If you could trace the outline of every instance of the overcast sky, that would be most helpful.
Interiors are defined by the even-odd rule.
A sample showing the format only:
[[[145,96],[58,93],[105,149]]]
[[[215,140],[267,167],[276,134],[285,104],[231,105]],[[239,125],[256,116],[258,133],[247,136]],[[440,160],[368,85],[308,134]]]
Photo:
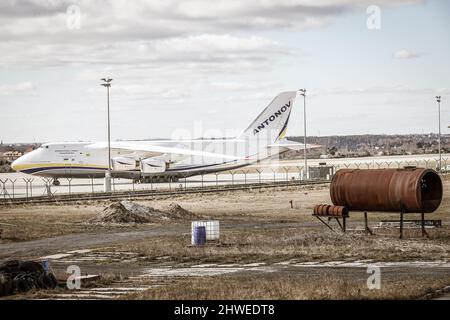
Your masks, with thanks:
[[[277,93],[306,87],[307,91],[308,135],[320,135],[418,133],[437,132],[437,106],[433,96],[442,95],[442,133],[449,133],[450,115],[450,2],[443,0],[418,1],[410,0],[377,1],[336,0],[277,0],[113,1],[99,0],[73,1],[39,0],[27,1],[6,0],[0,2],[0,137],[5,142],[33,142],[95,140],[106,140],[106,92],[99,79],[106,76],[113,77],[111,92],[112,139],[171,138],[175,132],[189,132],[193,136],[230,136],[246,127]],[[295,103],[287,135],[297,135],[303,132],[302,100]]]

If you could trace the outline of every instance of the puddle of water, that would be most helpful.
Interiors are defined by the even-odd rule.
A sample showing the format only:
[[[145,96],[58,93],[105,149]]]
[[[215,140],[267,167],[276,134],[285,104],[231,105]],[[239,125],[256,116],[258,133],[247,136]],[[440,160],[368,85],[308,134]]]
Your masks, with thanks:
[[[55,300],[60,299],[65,299],[63,298],[72,299],[111,299],[115,298],[115,296],[99,294],[79,293],[75,294],[59,294],[56,298]]]
[[[366,268],[370,266],[387,267],[450,267],[450,263],[448,263],[441,261],[415,261],[393,262],[376,262],[369,260],[372,262],[362,262],[362,260],[358,260],[354,262],[335,261],[325,262],[308,262],[292,264],[292,266],[301,267],[357,267]]]
[[[276,263],[274,264],[277,265],[283,265],[281,266],[286,265],[290,265],[294,263],[296,263],[296,261],[294,260],[287,260],[289,261],[284,261]]]
[[[69,254],[81,254],[88,253],[94,251],[91,249],[78,249],[80,250],[74,250],[66,252]]]
[[[215,267],[219,265],[216,264],[202,264],[198,265],[195,265],[190,268],[202,268]]]
[[[56,260],[71,256],[73,254],[67,253],[58,253],[60,254],[56,254],[45,256],[38,259],[46,260],[48,259],[52,260]]]
[[[89,290],[94,291],[99,291],[118,292],[126,292],[137,291],[135,292],[143,291],[149,288],[150,287],[105,287],[101,288],[93,288]]]
[[[232,267],[238,267],[241,265],[237,264],[217,264],[217,267],[227,267],[225,268]]]
[[[213,276],[241,271],[244,268],[235,268],[205,267],[200,268],[151,268],[144,270],[142,276],[145,277],[192,277],[209,276]]]
[[[263,262],[259,263],[254,263],[244,264],[243,267],[255,267],[265,265],[265,263],[261,263]]]
[[[123,252],[101,251],[100,250],[96,251],[93,249],[81,249],[79,250],[75,250],[69,251],[65,253],[59,253],[39,258],[44,259],[56,260],[53,262],[64,263],[93,262],[101,262],[110,260],[113,262],[132,262],[138,260],[138,254],[131,252]]]

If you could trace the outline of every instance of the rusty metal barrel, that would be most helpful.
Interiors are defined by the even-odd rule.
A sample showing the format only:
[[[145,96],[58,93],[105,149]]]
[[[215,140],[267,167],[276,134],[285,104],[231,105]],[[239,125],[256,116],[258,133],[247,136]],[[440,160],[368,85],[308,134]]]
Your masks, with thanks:
[[[345,206],[351,211],[371,211],[394,212],[425,213],[429,213],[435,211],[439,206],[441,202],[443,194],[443,188],[441,178],[435,170],[412,167],[414,168],[394,169],[342,169],[336,172],[332,179],[330,187],[330,194],[333,204],[337,206]]]
[[[313,213],[314,215],[327,216],[348,216],[348,210],[346,207],[340,206],[336,206],[324,204],[318,204],[320,205],[316,205],[313,209]]]

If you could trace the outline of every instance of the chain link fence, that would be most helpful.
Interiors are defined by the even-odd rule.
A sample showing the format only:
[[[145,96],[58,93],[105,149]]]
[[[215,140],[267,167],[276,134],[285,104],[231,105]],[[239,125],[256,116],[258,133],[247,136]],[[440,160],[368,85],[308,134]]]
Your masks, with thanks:
[[[314,166],[308,166],[308,174],[304,171],[304,166],[250,166],[242,169],[201,175],[190,177],[178,177],[178,181],[158,182],[151,178],[149,183],[138,183],[132,180],[115,178],[112,179],[112,194],[154,193],[168,191],[198,190],[199,192],[224,187],[230,188],[242,186],[254,186],[272,184],[289,184],[302,182],[329,181],[337,170],[346,168],[359,169],[402,168],[408,166],[436,169],[439,163],[439,159],[429,159],[425,160],[391,161],[367,161],[318,165]],[[52,198],[56,196],[74,197],[104,194],[104,180],[97,178],[84,179],[68,178],[60,178],[60,186],[53,185],[53,179],[30,176],[24,177],[18,174],[7,174],[11,177],[0,178],[0,202],[8,202],[16,200],[26,201],[41,198]],[[450,163],[448,158],[442,158],[442,169],[444,173]]]

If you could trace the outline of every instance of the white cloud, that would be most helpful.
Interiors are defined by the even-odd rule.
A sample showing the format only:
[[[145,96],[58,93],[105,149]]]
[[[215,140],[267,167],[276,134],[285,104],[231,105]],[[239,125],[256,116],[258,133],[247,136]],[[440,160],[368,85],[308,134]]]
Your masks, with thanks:
[[[393,54],[393,58],[398,59],[408,59],[417,58],[421,56],[423,54],[413,52],[405,49],[398,49],[400,50],[396,50]]]
[[[321,94],[338,95],[338,94],[349,95],[358,95],[362,94],[375,95],[388,95],[386,94],[399,95],[404,94],[409,96],[413,95],[432,96],[438,94],[450,94],[450,88],[432,88],[428,87],[416,88],[408,86],[400,85],[395,86],[379,86],[375,87],[355,88],[334,88],[326,90],[321,89]]]
[[[22,83],[10,84],[0,84],[0,96],[7,96],[22,95],[20,96],[27,95],[33,95],[35,94],[36,86],[31,82],[20,82]]]
[[[301,0],[267,0],[263,1],[251,0],[200,0],[134,1],[112,0],[107,2],[98,0],[65,0],[59,1],[13,0],[0,2],[0,50],[2,54],[0,66],[20,65],[25,66],[51,66],[69,64],[137,64],[142,65],[161,61],[214,62],[225,64],[236,61],[236,66],[251,67],[263,58],[272,58],[274,54],[288,54],[289,50],[269,39],[256,35],[249,37],[242,33],[281,30],[301,30],[321,27],[329,23],[337,16],[363,8],[372,2],[368,0],[309,1]],[[68,29],[67,20],[73,17],[66,15],[66,9],[73,4],[80,8],[81,18],[80,29]],[[395,5],[414,2],[416,0],[398,0],[394,1],[379,1],[379,5]],[[241,55],[247,55],[242,61]]]

